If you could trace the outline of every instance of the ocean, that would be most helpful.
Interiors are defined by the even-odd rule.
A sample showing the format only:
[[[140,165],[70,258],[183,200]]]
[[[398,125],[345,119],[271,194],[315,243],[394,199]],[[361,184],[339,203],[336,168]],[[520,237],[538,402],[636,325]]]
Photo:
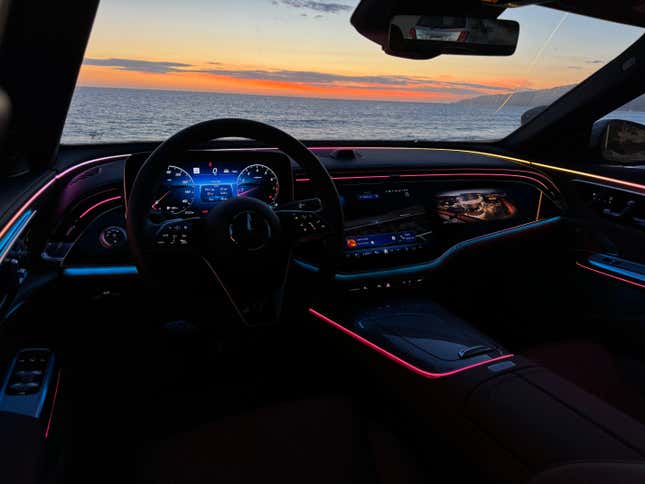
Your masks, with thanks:
[[[164,139],[181,129],[198,122],[214,118],[235,117],[257,120],[273,125],[302,140],[431,140],[436,141],[493,140],[502,138],[520,126],[520,117],[529,107],[506,106],[496,114],[497,106],[476,106],[456,104],[343,100],[176,91],[88,87],[76,87],[63,133],[62,144],[126,141],[154,141]],[[645,113],[631,113],[641,119],[634,119],[645,123]]]

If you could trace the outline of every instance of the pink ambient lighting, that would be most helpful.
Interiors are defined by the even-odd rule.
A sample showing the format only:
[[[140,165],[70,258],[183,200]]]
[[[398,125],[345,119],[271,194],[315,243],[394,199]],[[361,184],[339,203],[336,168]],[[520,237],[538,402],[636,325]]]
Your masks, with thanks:
[[[118,195],[120,196],[116,196],[105,199],[96,203],[84,211],[79,217],[79,219],[85,218],[84,217],[95,209],[105,204],[109,203],[113,201],[120,200],[122,196]]]
[[[57,374],[57,378],[53,398],[52,405],[51,407],[47,425],[45,432],[45,439],[47,439],[49,434],[54,414],[55,407],[57,399],[59,388],[61,377],[61,370],[59,370]]]
[[[333,180],[338,181],[352,180],[369,179],[386,179],[391,177],[391,175],[367,175],[359,176],[361,175],[357,175],[355,176],[338,176],[332,177]]]
[[[542,181],[530,176],[517,174],[503,173],[489,173],[467,172],[452,172],[450,173],[407,173],[384,175],[367,175],[345,176],[335,176],[331,178],[335,181],[364,180],[379,179],[404,178],[423,178],[446,177],[477,177],[512,178],[529,180],[538,184],[548,192],[549,188]],[[297,178],[296,182],[309,182],[311,178]]]
[[[357,334],[322,314],[309,307],[308,312],[318,319],[332,326],[355,339],[357,341],[372,349],[403,367],[425,378],[432,379],[437,379],[453,375],[481,366],[491,364],[495,362],[513,357],[513,354],[507,354],[484,361],[473,364],[457,369],[441,373],[432,373],[417,367]]]
[[[527,174],[533,177],[538,177],[542,179],[547,183],[551,185],[555,190],[558,190],[557,186],[553,182],[548,176],[541,172],[536,170],[532,171],[520,169],[511,168],[505,170],[511,171],[514,173],[520,173]],[[476,168],[477,172],[492,172],[500,170],[500,168],[491,168],[480,167]],[[455,168],[443,168],[444,171],[449,172],[457,172],[463,169]]]
[[[471,154],[510,161],[515,163],[533,168],[540,168],[602,181],[635,189],[645,192],[645,185],[566,168],[530,161],[515,157],[481,151],[445,148],[405,147],[384,147],[372,146],[352,147],[347,146],[343,147],[309,147],[310,150],[329,151],[341,148],[346,149],[372,150],[376,149],[401,150],[417,150]],[[127,158],[130,154],[123,154],[94,159],[85,161],[70,167],[57,174],[49,180],[28,199],[0,230],[0,237],[4,236],[18,219],[36,200],[58,180],[83,167],[109,161]],[[389,178],[389,174],[381,176],[366,176],[361,179]],[[213,150],[211,151],[234,151],[249,150],[249,148]],[[256,151],[275,150],[276,148],[250,149]],[[546,179],[543,174],[537,172],[533,175]],[[413,174],[417,176],[431,176],[434,174]],[[309,181],[309,178],[300,178],[295,181]],[[466,176],[477,176],[473,173]],[[347,179],[358,179],[355,177]]]
[[[504,173],[441,173],[439,174],[432,174],[429,176],[436,177],[469,177],[473,176],[480,177],[507,177],[531,180],[532,181],[537,183],[541,186],[548,191],[548,187],[541,181],[536,179],[536,178],[524,175]],[[422,177],[427,176],[426,174],[401,174],[400,178]]]
[[[6,233],[26,210],[46,191],[60,179],[81,168],[106,161],[121,159],[130,155],[115,155],[86,161],[68,168],[57,174],[50,179],[27,200],[15,214],[14,214],[0,231],[0,239]]]
[[[576,265],[581,268],[586,270],[591,271],[600,275],[620,281],[640,288],[645,290],[645,285],[628,279],[617,276],[603,271],[590,267],[576,261]]]
[[[309,150],[330,150],[343,149],[368,150],[372,149],[387,150],[421,150],[443,152],[463,153],[489,157],[509,161],[527,166],[541,168],[597,180],[640,190],[645,192],[645,185],[577,170],[536,162],[534,162],[519,158],[510,156],[482,151],[451,148],[402,147],[385,147],[369,146],[347,147],[310,147]]]

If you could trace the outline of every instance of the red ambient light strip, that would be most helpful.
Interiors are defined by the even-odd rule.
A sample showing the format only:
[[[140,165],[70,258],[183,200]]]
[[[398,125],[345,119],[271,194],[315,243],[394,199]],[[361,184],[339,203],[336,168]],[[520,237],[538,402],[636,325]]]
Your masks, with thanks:
[[[49,416],[48,421],[45,432],[45,439],[47,439],[49,434],[54,414],[59,388],[61,377],[61,370],[59,370],[57,374],[57,378],[51,407]]]
[[[330,325],[348,335],[359,342],[384,356],[410,371],[429,379],[437,379],[457,374],[477,367],[486,365],[513,357],[513,354],[507,354],[494,358],[476,363],[460,368],[446,372],[438,373],[433,373],[419,368],[404,360],[345,327],[326,316],[309,307],[308,312],[318,319]]]
[[[79,219],[85,218],[84,217],[95,209],[105,204],[109,203],[113,201],[120,200],[121,196],[119,195],[102,200],[96,203],[84,211],[79,217]]]
[[[600,275],[620,281],[640,288],[645,290],[645,285],[628,279],[611,274],[594,268],[590,267],[576,261],[576,265],[581,268],[595,273]]]
[[[450,173],[405,173],[399,174],[377,175],[334,176],[331,178],[335,181],[368,180],[372,180],[396,178],[422,178],[445,177],[459,178],[460,177],[486,177],[503,178],[508,177],[513,178],[526,179],[538,184],[548,192],[549,188],[542,181],[530,176],[516,174],[502,173],[485,173],[469,172],[465,173],[455,172]],[[296,182],[310,182],[310,178],[296,178]]]

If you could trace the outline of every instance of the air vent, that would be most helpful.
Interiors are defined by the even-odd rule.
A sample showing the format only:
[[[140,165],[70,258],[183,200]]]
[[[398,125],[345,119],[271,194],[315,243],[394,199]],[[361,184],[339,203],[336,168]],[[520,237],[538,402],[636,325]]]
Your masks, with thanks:
[[[331,152],[330,155],[333,159],[348,161],[354,160],[360,157],[360,154],[356,151],[352,149],[338,149]]]

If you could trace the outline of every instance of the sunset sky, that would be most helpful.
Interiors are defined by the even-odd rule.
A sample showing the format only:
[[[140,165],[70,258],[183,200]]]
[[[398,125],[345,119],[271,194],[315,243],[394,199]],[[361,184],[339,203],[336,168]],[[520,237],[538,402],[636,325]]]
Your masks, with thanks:
[[[578,83],[620,53],[644,32],[640,29],[572,15],[541,7],[525,7],[506,11],[501,17],[520,21],[520,38],[517,52],[511,57],[481,57],[445,56],[429,61],[404,60],[385,55],[377,45],[359,35],[348,22],[357,0],[314,1],[305,0],[102,0],[79,79],[79,85],[317,97],[447,102],[484,94],[497,94],[526,89],[538,89]]]

